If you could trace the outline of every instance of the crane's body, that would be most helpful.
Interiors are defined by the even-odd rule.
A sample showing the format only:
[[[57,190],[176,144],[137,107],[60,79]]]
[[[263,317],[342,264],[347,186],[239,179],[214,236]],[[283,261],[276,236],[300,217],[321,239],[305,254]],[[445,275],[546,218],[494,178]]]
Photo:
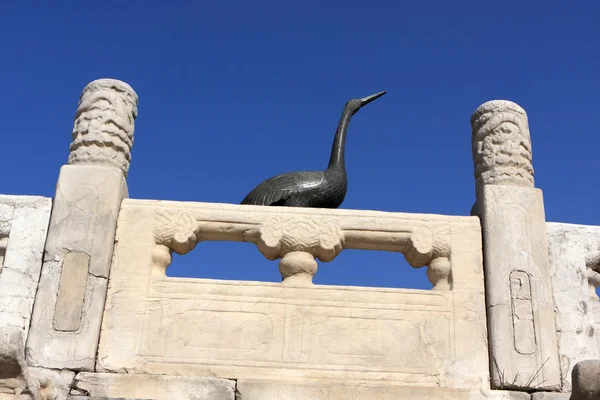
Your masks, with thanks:
[[[345,197],[347,189],[347,178],[344,157],[346,134],[351,117],[363,106],[386,93],[381,92],[365,98],[350,100],[346,104],[339,123],[334,140],[329,165],[325,171],[307,171],[287,173],[275,176],[264,181],[252,190],[240,204],[300,207],[327,208],[338,208],[342,203]]]

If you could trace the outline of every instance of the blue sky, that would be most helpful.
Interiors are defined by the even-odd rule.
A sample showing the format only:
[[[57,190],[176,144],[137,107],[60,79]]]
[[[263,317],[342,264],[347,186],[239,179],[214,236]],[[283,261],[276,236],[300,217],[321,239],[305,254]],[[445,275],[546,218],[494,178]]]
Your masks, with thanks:
[[[544,191],[547,220],[600,225],[598,174],[600,66],[600,2],[593,0],[574,2],[389,1],[213,2],[131,0],[95,2],[6,2],[0,12],[1,70],[4,95],[0,97],[2,116],[2,193],[53,196],[60,165],[66,163],[77,101],[83,87],[94,79],[108,77],[122,80],[134,87],[140,98],[129,181],[131,198],[237,203],[264,178],[287,171],[325,169],[339,116],[346,100],[386,90],[387,95],[363,108],[350,123],[346,151],[349,188],[343,208],[458,215],[467,215],[475,199],[469,118],[479,104],[495,98],[515,101],[529,112],[536,185]],[[278,281],[277,262],[266,261],[251,243],[201,243],[193,253],[174,259],[169,275]],[[346,250],[332,263],[321,263],[315,283],[429,288],[424,269],[412,270],[399,254]]]

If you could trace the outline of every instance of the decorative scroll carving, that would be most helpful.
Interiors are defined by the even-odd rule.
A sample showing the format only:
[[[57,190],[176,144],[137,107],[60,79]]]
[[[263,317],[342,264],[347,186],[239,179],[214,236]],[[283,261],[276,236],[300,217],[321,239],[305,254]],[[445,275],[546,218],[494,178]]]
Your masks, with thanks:
[[[73,141],[70,147],[69,164],[97,165],[114,167],[120,169],[127,177],[131,156],[131,150],[133,143],[134,121],[137,116],[138,97],[134,90],[124,82],[112,79],[99,79],[88,84],[83,90],[75,117],[73,132]]]
[[[494,100],[482,104],[474,113],[471,119],[472,131],[473,155],[477,193],[481,192],[482,186],[490,184],[497,184],[530,187],[534,186],[531,143],[527,114],[522,108],[513,102],[501,100]]]
[[[153,261],[156,266],[167,267],[171,261],[171,250],[183,255],[192,250],[198,241],[211,240],[244,241],[256,244],[259,251],[269,260],[280,259],[279,268],[285,283],[299,282],[303,285],[310,283],[318,268],[317,259],[326,262],[333,260],[344,247],[355,249],[401,251],[411,266],[415,268],[428,266],[427,275],[435,290],[451,290],[451,245],[450,224],[440,221],[433,222],[421,221],[413,228],[414,220],[405,226],[382,226],[382,230],[378,230],[370,217],[361,222],[353,221],[345,214],[341,216],[267,212],[249,217],[244,212],[218,210],[218,217],[211,208],[198,213],[188,209],[159,207],[155,214],[154,237],[157,244],[153,250]]]
[[[421,225],[410,235],[408,249],[404,254],[406,261],[414,268],[419,268],[426,265],[428,266],[427,275],[435,290],[449,290],[451,281],[451,268],[450,255],[451,251],[450,232],[450,226],[445,225]]]
[[[336,220],[332,218],[309,216],[292,216],[270,215],[262,224],[259,231],[260,235],[257,242],[258,248],[267,259],[274,260],[291,252],[300,251],[309,253],[325,262],[333,260],[342,250],[344,238],[342,230]]]
[[[166,246],[179,254],[185,254],[192,250],[197,243],[197,236],[199,232],[199,223],[189,211],[185,210],[162,210],[160,209],[156,211],[154,232],[155,240],[157,244]]]
[[[344,234],[336,219],[319,216],[270,215],[263,222],[257,231],[253,230],[245,233],[246,240],[255,241],[259,250],[267,259],[272,260],[280,258],[279,269],[285,284],[304,285],[311,285],[318,266],[315,257],[325,262],[333,260],[341,251],[344,243]]]

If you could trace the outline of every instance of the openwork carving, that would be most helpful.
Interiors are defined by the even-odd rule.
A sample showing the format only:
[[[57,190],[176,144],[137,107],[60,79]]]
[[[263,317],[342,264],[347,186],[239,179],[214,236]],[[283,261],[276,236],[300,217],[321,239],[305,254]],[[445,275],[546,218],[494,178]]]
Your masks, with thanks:
[[[472,131],[473,155],[477,193],[479,193],[484,185],[498,184],[530,187],[534,186],[531,143],[527,114],[521,107],[511,101],[496,100],[482,104],[474,113],[471,119]]]
[[[186,210],[157,210],[155,218],[155,223],[154,234],[156,243],[162,245],[166,246],[179,254],[186,254],[194,248],[198,241],[197,236],[200,228],[198,222],[190,212]]]
[[[289,216],[271,215],[262,224],[259,231],[260,235],[257,242],[258,248],[267,259],[274,260],[291,252],[300,251],[309,253],[323,261],[332,261],[342,249],[344,238],[342,230],[336,220],[332,218],[305,216]]]
[[[120,169],[127,177],[131,156],[131,149],[133,144],[134,122],[137,115],[138,97],[134,90],[124,82],[112,79],[100,79],[89,83],[83,90],[75,117],[73,132],[73,141],[70,147],[69,164],[83,164],[109,166]]]

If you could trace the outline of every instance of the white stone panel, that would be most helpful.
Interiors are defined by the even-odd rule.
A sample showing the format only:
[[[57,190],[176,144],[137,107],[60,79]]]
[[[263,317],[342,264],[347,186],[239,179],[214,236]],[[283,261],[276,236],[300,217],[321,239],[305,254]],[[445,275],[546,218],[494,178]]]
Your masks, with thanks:
[[[453,217],[346,210],[308,210],[214,204],[125,200],[120,214],[106,309],[103,321],[97,368],[101,371],[183,375],[208,375],[226,378],[266,378],[270,377],[343,380],[358,383],[388,381],[403,385],[488,388],[488,363],[486,341],[480,226],[476,217]],[[305,214],[334,221],[343,236],[344,246],[360,226],[364,246],[379,246],[409,253],[410,242],[424,258],[427,240],[433,240],[429,226],[446,226],[449,257],[452,261],[450,285],[437,291],[306,285],[297,286],[274,283],[167,278],[164,271],[170,260],[168,243],[185,253],[199,239],[257,240],[251,232],[260,231],[260,222],[286,212],[301,220]],[[354,240],[351,245],[360,248],[360,241]],[[165,222],[164,215],[169,215],[172,222]],[[438,250],[434,241],[433,259]]]
[[[551,282],[545,218],[542,192],[538,189],[516,186],[484,185],[480,201],[483,230],[485,261],[486,291],[490,353],[492,357],[491,373],[494,388],[535,388],[547,390],[558,390],[561,383],[558,356],[557,336],[554,318],[554,305]]]

